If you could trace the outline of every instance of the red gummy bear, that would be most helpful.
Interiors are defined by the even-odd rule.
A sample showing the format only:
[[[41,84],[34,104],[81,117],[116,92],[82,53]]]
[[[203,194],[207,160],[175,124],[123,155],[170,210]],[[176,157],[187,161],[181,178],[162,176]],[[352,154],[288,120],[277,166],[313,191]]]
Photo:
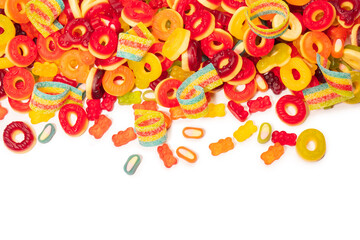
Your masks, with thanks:
[[[247,118],[249,114],[244,108],[241,104],[236,103],[236,102],[232,100],[228,102],[227,106],[230,111],[239,121],[244,122]]]
[[[167,144],[166,143],[162,145],[157,147],[157,151],[161,160],[163,160],[165,167],[170,168],[174,165],[177,164],[177,158],[174,157],[172,152]]]
[[[269,96],[265,96],[263,97],[258,97],[258,98],[254,100],[250,100],[247,102],[248,108],[249,106],[249,111],[250,113],[254,113],[259,111],[263,112],[268,109],[271,108],[272,104]]]
[[[296,146],[297,135],[294,133],[288,133],[284,131],[278,132],[280,131],[275,131],[272,133],[272,137],[271,141],[274,143],[278,142],[279,143],[282,145]]]
[[[114,105],[117,99],[117,97],[109,94],[106,92],[105,92],[102,98],[102,100],[100,104],[101,109],[103,110],[112,111],[114,107]]]
[[[99,118],[100,114],[101,114],[102,110],[100,106],[100,99],[87,99],[86,102],[87,106],[86,111],[88,119],[88,120],[93,121]]]

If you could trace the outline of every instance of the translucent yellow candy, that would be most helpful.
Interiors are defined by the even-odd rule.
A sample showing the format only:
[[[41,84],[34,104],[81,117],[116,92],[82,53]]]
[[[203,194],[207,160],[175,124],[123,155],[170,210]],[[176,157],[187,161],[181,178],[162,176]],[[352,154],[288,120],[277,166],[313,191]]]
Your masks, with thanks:
[[[284,43],[280,43],[275,45],[269,54],[261,58],[256,65],[256,66],[260,74],[266,73],[275,67],[279,67],[283,66],[289,62],[291,58],[291,54],[292,50],[290,46]]]
[[[189,30],[181,28],[176,28],[171,34],[164,44],[163,47],[162,51],[163,55],[172,61],[175,61],[183,52],[187,50],[189,44],[191,32]]]
[[[254,124],[252,120],[248,120],[245,124],[239,127],[233,134],[234,138],[239,142],[242,142],[246,140],[252,136],[257,130],[257,126],[255,125]]]

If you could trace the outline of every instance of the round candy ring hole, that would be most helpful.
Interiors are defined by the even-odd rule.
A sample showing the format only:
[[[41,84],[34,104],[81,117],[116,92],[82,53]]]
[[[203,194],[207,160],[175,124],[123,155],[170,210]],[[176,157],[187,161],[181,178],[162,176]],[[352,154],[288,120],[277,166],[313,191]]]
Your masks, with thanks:
[[[19,77],[18,77],[14,79],[14,84],[15,88],[20,90],[21,89],[23,88],[25,83],[24,79],[23,79]]]
[[[123,76],[116,76],[113,81],[115,85],[119,85],[119,86],[123,84],[125,80],[124,80]]]
[[[241,92],[245,90],[246,86],[247,85],[241,84],[243,85],[237,85],[235,88],[236,92]]]
[[[29,50],[28,49],[25,45],[21,44],[19,44],[18,47],[18,51],[21,56],[27,56],[29,54]]]
[[[175,97],[175,95],[176,89],[174,88],[170,89],[169,90],[167,93],[167,97],[170,99]]]
[[[310,151],[314,151],[316,148],[316,142],[312,140],[307,143],[306,148]]]
[[[151,65],[147,63],[146,64],[145,62],[144,67],[145,72],[151,72]]]
[[[105,46],[109,43],[109,37],[105,35],[101,37],[100,36],[99,43],[100,45]]]
[[[301,76],[298,70],[294,68],[292,70],[292,74],[295,80],[299,80]]]
[[[4,29],[0,26],[0,36],[3,32],[4,34]]]
[[[71,126],[73,127],[75,125],[78,118],[76,113],[74,112],[68,112],[67,119],[70,125]]]
[[[297,107],[293,104],[286,104],[285,107],[285,111],[288,115],[293,116],[295,116],[298,112],[298,111]]]
[[[171,27],[171,21],[169,20],[167,20],[165,24],[165,28],[168,29],[172,28]]]
[[[315,43],[313,43],[312,47],[315,52],[319,52],[319,48],[317,44]]]
[[[348,11],[352,11],[350,10],[354,9],[353,3],[349,1],[344,1],[340,6],[340,8],[345,10]]]
[[[187,4],[185,11],[185,15],[189,16],[193,14],[195,11],[196,10],[194,5],[193,4],[189,4],[188,6]]]
[[[317,21],[321,20],[324,16],[324,11],[320,9],[316,11],[315,11],[311,17],[312,21],[316,22]]]
[[[202,19],[200,18],[199,18],[194,22],[193,27],[195,29],[202,23]]]
[[[263,47],[265,45],[266,41],[265,39],[259,36],[256,36],[255,43],[256,46],[259,47]]]
[[[76,59],[72,59],[69,63],[69,69],[70,67],[73,71],[74,70],[78,69],[79,65],[78,61]]]
[[[222,42],[216,41],[212,41],[211,44],[211,48],[216,49],[214,50],[219,50],[223,48],[224,44]]]
[[[25,137],[24,133],[20,130],[15,130],[11,135],[11,137],[13,140],[14,141],[17,143],[21,143],[25,138]]]
[[[162,61],[164,60],[164,57],[161,52],[156,52],[155,54],[161,62]]]
[[[52,40],[54,39],[49,39],[47,42],[47,49],[51,51],[51,52],[55,51],[56,45],[56,43]]]
[[[86,32],[86,28],[83,26],[79,26],[75,27],[72,31],[72,35],[77,36],[83,36]]]
[[[17,6],[16,6],[20,14],[24,14],[25,12],[25,5],[22,1],[21,3],[17,3]]]
[[[227,58],[225,58],[221,60],[219,64],[219,68],[221,69],[225,66],[229,64],[229,59]]]

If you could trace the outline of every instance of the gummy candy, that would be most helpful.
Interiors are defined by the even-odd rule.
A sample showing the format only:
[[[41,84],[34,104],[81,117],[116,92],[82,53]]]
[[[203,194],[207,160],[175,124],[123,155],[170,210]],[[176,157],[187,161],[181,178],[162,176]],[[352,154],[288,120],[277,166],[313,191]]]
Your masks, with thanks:
[[[100,139],[106,132],[110,127],[112,123],[111,119],[110,119],[104,115],[100,115],[98,119],[96,119],[94,124],[93,126],[89,128],[89,134],[94,136],[96,140],[97,139]]]
[[[232,138],[228,137],[224,139],[220,139],[218,142],[212,143],[209,146],[210,151],[211,149],[211,154],[214,156],[218,156],[219,154],[227,152],[233,149],[234,148],[234,144],[232,140]]]
[[[236,102],[232,100],[228,102],[227,106],[230,111],[239,121],[244,122],[247,118],[249,115],[249,114],[244,108],[241,104],[236,103]]]
[[[276,142],[274,145],[269,147],[267,151],[261,154],[261,158],[267,166],[271,164],[276,160],[277,160],[282,156],[284,152],[284,148],[280,143]]]
[[[278,142],[282,145],[285,146],[283,145],[295,146],[296,144],[297,135],[294,133],[288,133],[284,131],[274,131],[272,134],[271,141],[274,143]]]
[[[298,154],[304,159],[310,161],[317,161],[321,159],[325,154],[326,150],[326,143],[324,135],[318,130],[316,129],[308,129],[301,132],[299,136],[296,143],[296,149]],[[311,141],[312,142],[314,143],[315,147],[314,149],[309,149],[308,145]]]
[[[177,164],[177,159],[174,157],[172,152],[169,147],[165,142],[163,145],[157,147],[157,151],[161,160],[164,162],[165,167],[170,168],[174,165]]]
[[[66,134],[75,137],[79,136],[83,134],[87,128],[88,124],[88,121],[86,113],[84,109],[80,106],[76,104],[67,104],[63,106],[62,106],[59,112],[58,116],[61,127],[62,127]],[[75,114],[76,116],[76,121],[73,125],[70,121],[70,114]]]
[[[239,142],[242,142],[251,137],[257,130],[257,126],[253,124],[253,122],[252,120],[248,120],[245,124],[239,127],[233,134],[234,138]]]
[[[224,117],[226,115],[225,108],[225,104],[222,103],[218,104],[217,104],[212,103],[208,104],[208,109],[209,107],[208,113],[205,117],[213,118],[216,117]]]
[[[4,130],[3,135],[3,140],[6,147],[10,150],[17,153],[24,153],[32,149],[36,143],[36,139],[34,135],[34,130],[29,126],[25,123],[21,121],[14,121],[9,124],[8,124]],[[18,132],[21,132],[23,136],[23,140],[19,141],[18,140],[17,142],[15,137],[20,133]]]
[[[56,132],[55,125],[51,123],[49,123],[45,125],[41,133],[39,134],[38,139],[39,142],[44,144],[49,142],[52,139]]]
[[[118,104],[121,105],[125,105],[140,104],[141,102],[141,95],[142,95],[141,91],[135,91],[133,92],[129,92],[122,96],[120,96],[116,99],[118,99]]]
[[[183,119],[186,118],[185,113],[184,115],[183,111],[179,105],[178,107],[176,107],[170,108],[169,113],[170,111],[171,119],[175,120],[183,118]]]
[[[1,103],[0,106],[0,120],[3,120],[6,115],[7,115],[8,111],[7,109],[1,106]]]
[[[139,155],[135,154],[130,156],[129,157],[125,164],[124,163],[124,168],[123,168],[126,174],[127,173],[129,175],[133,175],[135,173],[141,162],[141,157]]]
[[[132,127],[128,127],[127,129],[123,131],[119,131],[118,133],[113,135],[112,138],[113,144],[114,142],[115,147],[119,147],[123,145],[125,145],[131,141],[135,140],[137,137],[135,133],[133,128]]]
[[[271,108],[272,104],[269,96],[265,96],[263,97],[258,97],[258,98],[254,100],[249,100],[247,103],[248,108],[249,106],[249,111],[250,113],[254,113],[260,111],[262,112],[270,108]]]
[[[259,131],[257,141],[262,144],[266,143],[270,140],[272,133],[272,128],[270,124],[266,122],[262,124],[261,125]]]
[[[202,128],[190,127],[185,127],[182,132],[184,137],[189,138],[195,139],[199,139],[203,137],[204,135],[204,130]]]
[[[46,77],[52,77],[56,76],[58,72],[58,68],[56,64],[52,63],[44,62],[46,63],[35,62],[32,71],[32,73],[35,75]]]
[[[185,160],[190,163],[193,163],[197,161],[197,155],[191,150],[183,146],[176,148],[176,154],[181,158]]]

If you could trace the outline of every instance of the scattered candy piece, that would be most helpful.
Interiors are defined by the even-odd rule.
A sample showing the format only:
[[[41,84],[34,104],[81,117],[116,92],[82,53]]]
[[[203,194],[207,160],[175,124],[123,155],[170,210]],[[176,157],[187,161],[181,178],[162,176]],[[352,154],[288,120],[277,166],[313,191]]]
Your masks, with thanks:
[[[38,137],[38,141],[41,143],[47,143],[52,139],[56,132],[55,125],[51,123],[49,123],[45,125],[43,130],[42,131],[39,135]]]
[[[228,137],[224,139],[220,139],[218,142],[212,143],[209,146],[210,151],[211,149],[211,154],[214,156],[218,156],[219,154],[227,152],[233,149],[234,148],[234,144],[232,140],[232,138]]]
[[[205,117],[211,118],[218,117],[224,117],[226,115],[225,108],[225,104],[219,103],[221,104],[215,104],[211,103],[208,105],[209,111],[208,109],[208,113]]]
[[[199,139],[203,137],[204,135],[204,130],[201,128],[189,127],[185,127],[182,132],[184,137],[189,138],[195,139]]]
[[[6,115],[7,115],[8,111],[7,109],[1,106],[1,103],[0,106],[0,120],[3,120]]]
[[[238,142],[242,142],[251,137],[257,130],[257,126],[255,125],[254,124],[252,120],[248,120],[245,124],[239,127],[233,134],[234,137]]]
[[[135,173],[141,162],[141,158],[140,155],[135,154],[130,156],[129,157],[124,165],[124,168],[123,168],[126,174],[127,173],[129,175],[133,175]]]
[[[133,128],[132,127],[128,127],[125,131],[120,131],[112,136],[112,140],[116,148],[117,147],[121,147],[119,146],[125,145],[131,141],[135,140],[137,137],[137,135],[135,133]]]
[[[270,124],[265,122],[266,123],[261,124],[259,131],[257,141],[262,144],[267,143],[270,139],[272,135],[272,128]]]
[[[176,148],[176,154],[181,158],[185,160],[190,163],[193,163],[197,161],[197,155],[191,150],[183,146]]]
[[[282,156],[284,152],[284,148],[280,143],[276,142],[274,145],[269,147],[267,151],[261,154],[261,158],[267,166],[271,164],[276,160],[277,160]]]
[[[298,154],[304,159],[310,161],[317,161],[321,159],[325,155],[326,149],[326,143],[324,135],[318,130],[316,129],[308,129],[301,132],[299,136],[296,143],[296,149]],[[312,143],[311,142],[315,145],[313,150],[310,148],[309,143]]]
[[[295,146],[296,144],[297,135],[294,133],[288,133],[284,131],[275,131],[272,133],[271,140],[274,143],[278,142],[282,145],[285,146],[283,145]]]
[[[157,151],[161,160],[164,162],[165,167],[170,168],[174,165],[177,164],[177,159],[174,157],[172,152],[167,144],[166,143],[157,147]]]
[[[100,115],[98,119],[96,119],[94,124],[93,126],[89,128],[89,134],[94,136],[96,140],[97,139],[100,139],[106,132],[110,127],[112,123],[111,119],[110,119],[104,115]]]

